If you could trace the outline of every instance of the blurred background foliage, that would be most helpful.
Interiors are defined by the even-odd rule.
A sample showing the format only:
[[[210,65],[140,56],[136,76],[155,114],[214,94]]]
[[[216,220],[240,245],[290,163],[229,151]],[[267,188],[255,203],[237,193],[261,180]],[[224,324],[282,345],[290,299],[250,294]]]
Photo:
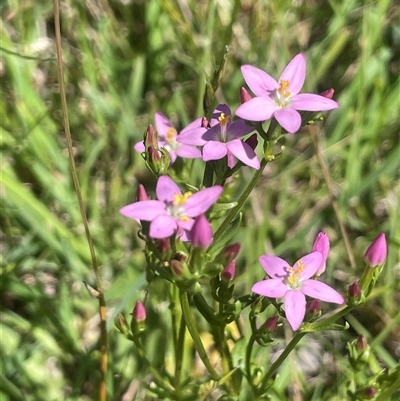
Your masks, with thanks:
[[[285,366],[271,396],[273,400],[288,400],[287,387],[296,383],[305,400],[343,400],[347,376],[344,343],[364,332],[377,356],[377,362],[392,367],[400,355],[399,274],[400,223],[399,212],[400,7],[396,1],[248,0],[85,0],[61,1],[63,52],[69,114],[79,176],[108,302],[110,338],[110,367],[108,385],[111,400],[145,399],[143,381],[149,380],[145,369],[136,362],[134,349],[113,327],[113,318],[118,311],[130,312],[136,299],[145,299],[144,259],[136,233],[138,226],[119,215],[118,208],[134,200],[138,181],[151,188],[155,181],[146,170],[141,156],[132,150],[157,111],[163,111],[179,128],[203,114],[202,103],[206,77],[216,68],[229,44],[227,68],[214,102],[226,102],[234,109],[239,105],[239,90],[244,84],[239,67],[248,62],[278,77],[286,63],[299,51],[306,53],[308,71],[305,90],[319,92],[332,87],[340,105],[319,127],[319,138],[343,221],[348,231],[358,266],[351,267],[308,129],[286,139],[284,156],[265,171],[263,179],[246,206],[243,227],[236,236],[242,243],[236,289],[239,296],[249,292],[252,284],[263,276],[257,260],[261,253],[272,252],[293,261],[309,247],[319,229],[327,232],[333,244],[327,270],[327,280],[342,292],[361,274],[363,252],[380,230],[386,233],[390,244],[386,268],[369,304],[348,317],[351,331],[331,334],[300,346],[301,369]],[[1,0],[0,64],[1,168],[1,348],[2,360],[0,400],[96,400],[99,379],[98,322],[97,302],[89,296],[81,281],[95,283],[86,241],[71,178],[62,126],[56,68],[52,1]],[[146,350],[159,367],[168,369],[169,339],[164,337],[170,323],[164,312],[167,308],[164,283],[152,282],[146,305],[149,312]],[[247,167],[242,173],[246,181],[251,175]]]

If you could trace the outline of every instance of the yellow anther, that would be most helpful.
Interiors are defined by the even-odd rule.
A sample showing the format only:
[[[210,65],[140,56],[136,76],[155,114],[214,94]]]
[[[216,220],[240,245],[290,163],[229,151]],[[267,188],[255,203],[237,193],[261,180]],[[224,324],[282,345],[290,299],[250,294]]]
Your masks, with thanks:
[[[176,137],[177,133],[176,129],[172,127],[170,127],[167,132],[166,135],[166,140],[169,142],[174,142]]]
[[[231,116],[226,116],[225,113],[221,113],[219,117],[218,116],[218,120],[222,126],[226,126],[231,119]]]
[[[185,193],[181,195],[182,194],[174,194],[174,198],[173,205],[175,206],[179,206],[184,205],[187,200],[192,194],[193,193],[189,191]]]
[[[180,217],[180,220],[183,222],[188,222],[189,221],[189,217],[185,216],[181,216],[183,217]]]
[[[286,98],[287,96],[288,98],[291,94],[291,93],[288,89],[290,85],[290,82],[285,80],[281,80],[279,83],[278,93]]]

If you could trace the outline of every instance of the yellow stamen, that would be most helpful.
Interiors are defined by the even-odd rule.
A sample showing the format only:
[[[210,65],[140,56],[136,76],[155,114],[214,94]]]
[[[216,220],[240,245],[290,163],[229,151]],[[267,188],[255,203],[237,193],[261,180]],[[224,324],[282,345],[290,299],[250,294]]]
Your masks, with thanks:
[[[179,194],[174,194],[174,198],[173,205],[175,206],[179,206],[184,205],[187,200],[192,194],[193,193],[189,191],[181,195]]]
[[[181,216],[183,217],[180,217],[180,220],[183,222],[188,222],[189,221],[189,217],[185,216]]]
[[[231,116],[226,116],[225,113],[221,113],[219,117],[218,118],[219,121],[222,126],[226,126],[231,119]]]
[[[297,286],[298,282],[298,275],[304,271],[305,267],[305,265],[301,259],[297,262],[297,267],[295,270],[293,267],[289,267],[288,272],[289,270],[289,276],[287,277],[287,281],[291,287],[296,286]]]
[[[166,140],[169,142],[174,142],[175,138],[177,134],[176,130],[174,128],[170,127],[167,132],[166,135]]]
[[[278,93],[286,98],[290,96],[291,94],[291,93],[288,89],[290,85],[290,82],[285,80],[281,80],[279,83]]]

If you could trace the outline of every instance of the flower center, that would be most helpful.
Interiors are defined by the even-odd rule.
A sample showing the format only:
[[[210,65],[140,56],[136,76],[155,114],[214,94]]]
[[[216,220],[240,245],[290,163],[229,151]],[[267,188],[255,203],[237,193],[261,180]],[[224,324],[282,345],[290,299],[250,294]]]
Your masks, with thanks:
[[[169,145],[172,150],[177,149],[180,145],[176,140],[177,132],[175,128],[171,127],[170,127],[167,132],[165,136],[165,138]]]
[[[298,277],[299,274],[304,271],[305,267],[304,263],[300,259],[297,263],[297,267],[296,269],[292,267],[289,268],[289,274],[286,280],[287,285],[292,289],[296,289],[300,288],[302,280]]]
[[[168,205],[167,208],[168,213],[173,217],[174,217],[184,222],[190,221],[186,214],[186,210],[185,210],[184,206],[187,200],[192,194],[193,193],[189,191],[183,194],[174,194],[174,198],[173,202]]]
[[[229,115],[227,116],[226,114],[222,112],[218,118],[219,124],[220,122],[221,131],[220,138],[221,142],[226,142],[227,140],[227,127],[229,123],[231,120],[231,115]]]
[[[290,99],[291,93],[289,89],[288,89],[290,86],[290,82],[286,80],[281,80],[279,83],[279,87],[276,92],[276,103],[277,103],[279,107],[285,107],[288,103],[289,97]]]

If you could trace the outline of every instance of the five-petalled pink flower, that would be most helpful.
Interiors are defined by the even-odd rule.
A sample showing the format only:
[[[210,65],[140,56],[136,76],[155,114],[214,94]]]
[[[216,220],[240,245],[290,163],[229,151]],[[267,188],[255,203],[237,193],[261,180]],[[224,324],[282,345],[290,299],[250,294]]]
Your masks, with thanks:
[[[189,192],[183,193],[175,182],[169,176],[161,176],[158,180],[156,187],[157,200],[145,200],[133,203],[123,207],[119,212],[125,216],[137,220],[150,221],[149,237],[157,239],[171,237],[175,232],[178,236],[182,235],[183,240],[187,240],[187,233],[192,227],[194,223],[194,218],[204,213],[217,201],[224,188],[218,185],[203,189],[195,193]]]
[[[287,319],[293,330],[297,330],[303,321],[306,311],[306,296],[328,302],[339,304],[345,303],[343,297],[335,290],[326,284],[312,278],[320,267],[323,255],[319,252],[312,252],[299,259],[292,267],[284,260],[278,257],[271,255],[262,255],[259,259],[261,265],[270,278],[256,283],[252,286],[252,291],[261,295],[272,298],[284,298],[284,307]]]
[[[190,130],[186,130],[179,135],[177,141],[188,145],[203,146],[202,153],[203,161],[218,160],[228,156],[228,166],[233,167],[232,159],[229,155],[233,155],[238,159],[245,164],[256,169],[260,169],[260,163],[257,156],[251,146],[240,139],[242,137],[254,131],[254,127],[246,125],[245,121],[240,119],[233,121],[230,108],[225,104],[221,104],[214,110],[209,128],[203,127]]]
[[[301,117],[298,111],[321,111],[335,109],[339,105],[333,100],[317,94],[299,93],[303,86],[306,74],[306,60],[304,55],[300,53],[293,58],[285,68],[278,81],[262,70],[256,67],[249,65],[244,65],[240,68],[247,84],[251,90],[256,96],[242,104],[236,111],[236,115],[244,119],[252,121],[264,121],[274,117],[285,130],[290,133],[295,133],[300,129],[301,123]]]

